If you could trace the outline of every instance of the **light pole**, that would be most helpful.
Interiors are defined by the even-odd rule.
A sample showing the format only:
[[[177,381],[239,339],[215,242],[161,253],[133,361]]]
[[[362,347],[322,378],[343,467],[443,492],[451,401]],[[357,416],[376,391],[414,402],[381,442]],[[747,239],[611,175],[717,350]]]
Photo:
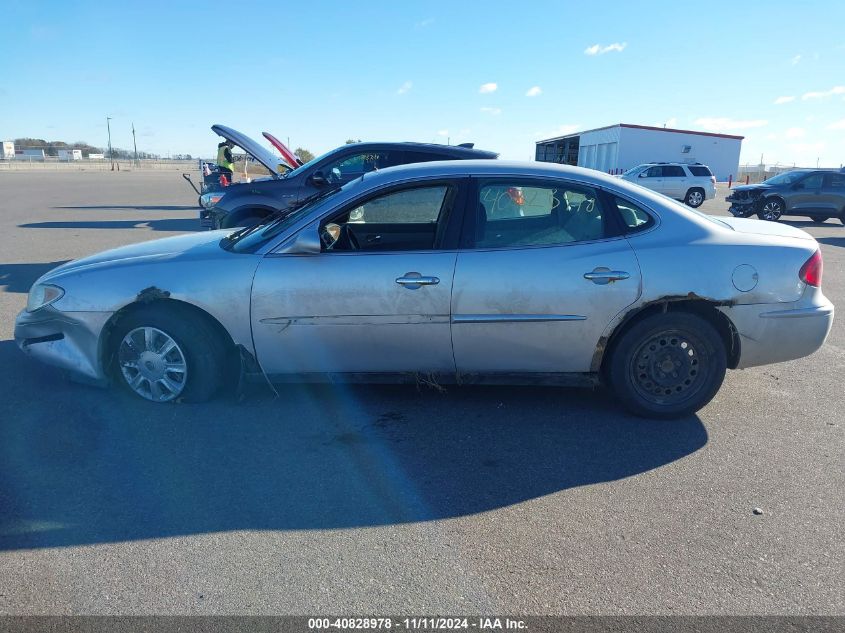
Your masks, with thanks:
[[[111,165],[111,171],[114,171],[114,164],[112,147],[110,133],[110,123],[111,117],[107,116],[107,123],[108,141],[109,157]]]
[[[137,167],[139,163],[138,160],[138,156],[136,140],[134,124],[134,121],[132,124],[133,144],[134,150],[135,166]]]

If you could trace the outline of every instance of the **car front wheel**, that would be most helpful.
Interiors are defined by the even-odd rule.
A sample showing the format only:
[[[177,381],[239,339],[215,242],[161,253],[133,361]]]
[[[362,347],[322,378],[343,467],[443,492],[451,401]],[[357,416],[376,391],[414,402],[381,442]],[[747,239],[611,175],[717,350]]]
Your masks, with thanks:
[[[700,189],[692,189],[688,191],[684,201],[687,205],[693,208],[697,208],[701,206],[704,202],[705,196],[704,192]]]
[[[771,199],[765,201],[761,209],[758,213],[759,219],[769,221],[778,221],[783,214],[784,208],[782,201],[775,199]]]
[[[150,305],[141,307],[120,320],[111,337],[118,381],[136,395],[153,402],[167,402],[179,399],[192,402],[200,402],[209,399],[219,388],[224,371],[225,351],[217,333],[206,321],[185,310]]]
[[[681,312],[668,312],[650,316],[637,323],[624,333],[612,352],[608,374],[613,390],[624,406],[636,415],[644,417],[667,419],[690,415],[703,407],[714,397],[721,385],[726,372],[727,356],[722,339],[711,324],[699,316]]]

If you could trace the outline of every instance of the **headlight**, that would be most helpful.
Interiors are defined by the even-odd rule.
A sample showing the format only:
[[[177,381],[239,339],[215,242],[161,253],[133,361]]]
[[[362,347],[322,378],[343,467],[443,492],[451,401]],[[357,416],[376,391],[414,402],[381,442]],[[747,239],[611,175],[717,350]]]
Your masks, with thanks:
[[[204,194],[200,198],[200,202],[203,207],[207,209],[215,206],[222,198],[226,194],[218,192],[213,192]]]
[[[26,311],[33,312],[46,306],[60,299],[66,293],[63,289],[57,286],[46,284],[37,284],[31,288],[28,297]]]

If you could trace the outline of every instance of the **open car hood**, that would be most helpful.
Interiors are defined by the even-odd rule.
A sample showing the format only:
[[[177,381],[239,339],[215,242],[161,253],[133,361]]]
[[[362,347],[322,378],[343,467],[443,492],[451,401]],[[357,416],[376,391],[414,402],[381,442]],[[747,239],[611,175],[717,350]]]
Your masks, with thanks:
[[[249,137],[231,128],[218,124],[211,126],[212,131],[226,139],[231,141],[241,148],[270,171],[274,178],[280,178],[280,171],[284,171],[295,168],[296,164],[291,165],[284,159],[276,156]]]
[[[295,168],[303,163],[287,146],[270,133],[265,131],[262,134],[280,153],[287,164],[292,165],[292,168]]]

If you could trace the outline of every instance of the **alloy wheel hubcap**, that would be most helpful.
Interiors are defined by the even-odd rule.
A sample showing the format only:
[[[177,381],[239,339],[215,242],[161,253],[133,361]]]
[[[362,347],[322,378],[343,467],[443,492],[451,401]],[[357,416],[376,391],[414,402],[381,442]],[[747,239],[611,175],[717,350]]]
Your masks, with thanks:
[[[699,206],[703,202],[702,198],[702,194],[699,192],[692,192],[689,196],[689,201],[692,206]]]
[[[781,213],[781,205],[776,202],[769,202],[764,205],[763,210],[765,219],[770,220],[776,220],[780,217]]]
[[[699,352],[700,346],[690,337],[678,332],[666,332],[655,336],[643,343],[635,353],[630,367],[630,371],[633,384],[641,396],[653,403],[666,405],[679,403],[689,398],[701,387],[703,370],[702,359]]]
[[[185,355],[174,339],[161,330],[151,327],[139,327],[126,334],[120,345],[118,353],[118,362],[123,376],[128,386],[137,394],[146,399],[158,402],[170,401],[178,397],[185,388],[187,377],[187,364]]]

